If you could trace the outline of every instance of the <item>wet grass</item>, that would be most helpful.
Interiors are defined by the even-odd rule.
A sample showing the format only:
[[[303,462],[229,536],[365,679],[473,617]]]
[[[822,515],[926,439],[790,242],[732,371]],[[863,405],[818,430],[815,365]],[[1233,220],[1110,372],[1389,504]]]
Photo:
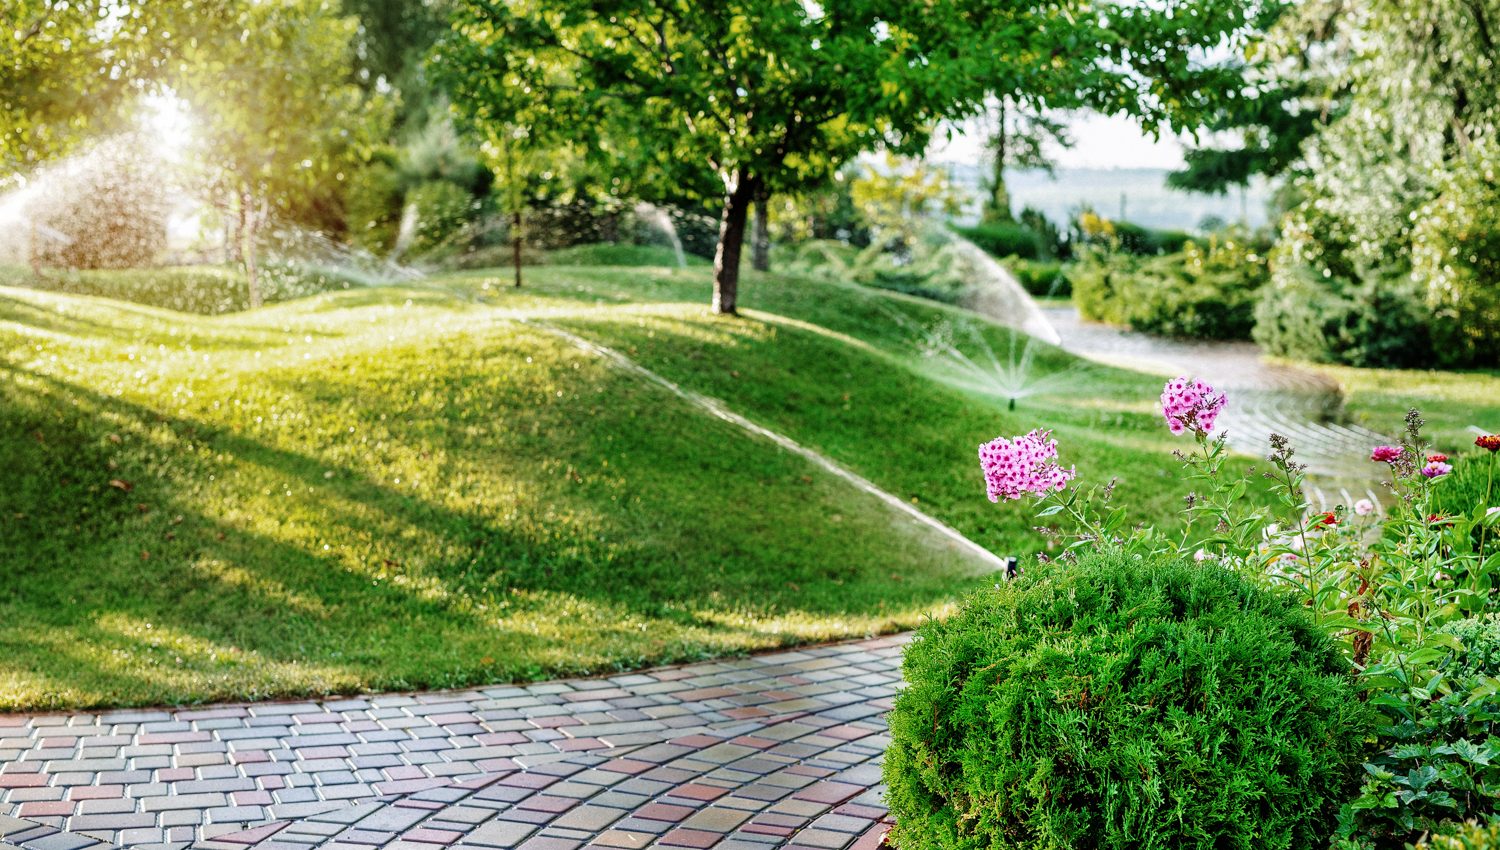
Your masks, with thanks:
[[[1379,432],[1393,435],[1399,433],[1407,410],[1417,408],[1428,422],[1427,432],[1441,450],[1453,452],[1472,447],[1476,427],[1488,433],[1500,432],[1500,370],[1451,372],[1418,370],[1364,369],[1322,366],[1317,368],[1338,381],[1346,396],[1348,409],[1360,423]]]
[[[464,685],[625,668],[912,627],[985,580],[979,565],[836,478],[564,343],[539,325],[553,324],[625,352],[652,369],[831,456],[1002,554],[1037,550],[1029,509],[985,502],[973,447],[997,434],[1055,427],[1067,461],[1093,482],[1113,478],[1142,519],[1170,522],[1180,503],[1170,440],[1152,408],[1158,379],[1092,367],[1045,346],[1033,350],[1028,395],[1014,412],[951,362],[918,354],[913,330],[964,322],[959,311],[853,286],[753,274],[745,283],[743,318],[708,315],[706,269],[528,268],[526,287],[512,291],[507,272],[451,274],[424,284],[338,291],[249,312],[206,317],[78,295],[0,288],[0,468],[8,473],[0,501],[0,710],[146,704]],[[987,325],[960,346],[975,358],[1011,352],[1009,331]]]

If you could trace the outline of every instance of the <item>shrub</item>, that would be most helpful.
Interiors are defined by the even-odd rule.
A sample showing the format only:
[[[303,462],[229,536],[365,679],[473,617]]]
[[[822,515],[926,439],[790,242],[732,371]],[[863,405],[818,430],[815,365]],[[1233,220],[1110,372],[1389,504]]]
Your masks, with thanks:
[[[1493,365],[1500,360],[1500,265],[1500,148],[1490,139],[1475,145],[1438,184],[1439,195],[1420,209],[1412,235],[1412,274],[1432,312],[1430,320],[1435,338],[1433,349],[1440,364],[1451,366]]]
[[[996,258],[1016,257],[1033,260],[1047,256],[1042,235],[1022,224],[1000,222],[982,224],[971,227],[954,227],[955,231]]]
[[[958,616],[926,625],[905,653],[907,688],[896,700],[884,770],[901,850],[952,848],[1312,848],[1326,844],[1338,808],[1353,790],[1370,718],[1350,686],[1348,662],[1298,607],[1218,567],[1108,553],[1087,555],[1065,568],[1049,568],[973,596]]]
[[[1034,261],[1017,258],[1010,258],[1005,261],[1004,266],[1011,272],[1026,291],[1035,296],[1046,297],[1066,297],[1072,294],[1071,283],[1061,263],[1054,261]]]
[[[1044,258],[1067,259],[1068,246],[1059,228],[1039,209],[1027,205],[1016,218],[1020,224],[1038,234],[1042,241]]]
[[[346,196],[346,213],[351,242],[377,255],[383,256],[395,246],[401,221],[403,197],[399,176],[393,167],[385,162],[377,160],[355,172],[350,182]]]
[[[1270,354],[1311,361],[1359,366],[1430,366],[1433,356],[1428,315],[1416,286],[1400,273],[1356,279],[1316,275],[1310,267],[1299,265],[1275,270],[1270,284],[1262,289],[1254,310],[1254,339]]]
[[[418,256],[442,245],[459,232],[475,211],[475,201],[467,190],[453,183],[439,180],[424,183],[407,192],[406,203],[415,209],[416,223],[413,237],[407,253]]]
[[[98,146],[91,154],[59,167],[48,175],[49,190],[27,205],[27,212],[38,225],[32,260],[38,265],[76,269],[119,269],[150,265],[166,246],[169,206],[164,188],[169,182],[159,160],[140,153],[153,147],[137,135],[130,134]]]
[[[1158,335],[1210,339],[1249,339],[1252,332],[1257,293],[1267,278],[1265,258],[1239,240],[1212,238],[1204,248],[1190,242],[1183,252],[1157,257],[1141,257],[1123,253],[1088,250],[1068,271],[1076,304],[1084,317]]]
[[[1469,823],[1449,833],[1432,837],[1430,841],[1425,841],[1418,845],[1418,850],[1500,850],[1500,822],[1492,822],[1485,824]]]
[[[1074,222],[1075,239],[1081,244],[1141,256],[1150,256],[1181,251],[1193,238],[1188,232],[1177,230],[1155,230],[1131,222],[1108,219],[1086,208],[1079,213]]]

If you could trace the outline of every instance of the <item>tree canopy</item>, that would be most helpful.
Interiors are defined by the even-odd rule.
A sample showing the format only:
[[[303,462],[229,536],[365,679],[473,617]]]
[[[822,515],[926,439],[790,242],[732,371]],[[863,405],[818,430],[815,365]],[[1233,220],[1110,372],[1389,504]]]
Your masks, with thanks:
[[[195,44],[224,17],[227,0],[170,3],[135,0],[6,0],[0,19],[0,169],[18,172],[65,153],[85,138],[117,127],[125,104],[161,77],[180,48]]]
[[[748,206],[759,193],[791,191],[827,180],[839,166],[860,152],[882,147],[898,152],[917,153],[943,121],[976,113],[993,94],[1033,108],[1085,107],[1140,116],[1148,125],[1179,124],[1237,94],[1242,62],[1208,62],[1205,56],[1267,22],[1280,5],[1253,0],[1188,0],[1159,7],[1095,4],[1081,0],[938,0],[921,4],[898,0],[852,0],[824,6],[799,0],[733,0],[704,4],[680,0],[457,0],[455,29],[435,53],[459,114],[472,125],[525,128],[509,136],[540,146],[560,137],[573,138],[590,156],[607,161],[628,186],[667,181],[696,185],[712,173],[724,200],[715,268],[714,309],[734,313],[740,251]]]

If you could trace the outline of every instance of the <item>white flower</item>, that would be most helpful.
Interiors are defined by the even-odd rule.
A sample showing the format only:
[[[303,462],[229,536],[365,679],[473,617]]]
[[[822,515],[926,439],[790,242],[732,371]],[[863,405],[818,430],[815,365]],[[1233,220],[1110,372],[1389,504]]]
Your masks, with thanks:
[[[1376,508],[1375,504],[1370,499],[1361,499],[1356,501],[1353,507],[1354,512],[1360,516],[1367,516],[1374,512]]]
[[[1208,560],[1212,557],[1207,550],[1200,548],[1194,554],[1194,560],[1199,563]]]

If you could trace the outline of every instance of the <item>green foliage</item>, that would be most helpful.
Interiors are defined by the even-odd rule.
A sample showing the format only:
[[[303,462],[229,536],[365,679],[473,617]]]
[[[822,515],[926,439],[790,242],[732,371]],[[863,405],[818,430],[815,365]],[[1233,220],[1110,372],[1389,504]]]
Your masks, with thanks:
[[[918,4],[873,0],[820,4],[730,0],[706,5],[679,0],[625,4],[575,0],[506,4],[460,1],[452,35],[435,51],[436,64],[462,117],[511,159],[555,149],[562,139],[610,173],[615,190],[647,195],[672,183],[724,192],[723,263],[715,277],[715,308],[732,313],[746,211],[755,198],[819,187],[856,154],[881,145],[900,153],[918,152],[942,120],[972,115],[994,93],[1024,107],[1089,108],[1143,115],[1152,125],[1176,121],[1237,92],[1238,62],[1205,62],[1203,48],[1234,40],[1280,6],[1280,2],[1201,2],[1191,11],[1138,6],[1101,8],[1086,2],[1004,4],[978,0]]]
[[[124,126],[132,99],[182,57],[184,47],[209,36],[226,17],[235,0],[207,0],[190,4],[125,0],[6,0],[0,19],[0,183],[43,162],[68,153],[89,138]]]
[[[1017,279],[1028,293],[1040,297],[1069,297],[1072,293],[1071,281],[1062,264],[1056,261],[1036,261],[1011,258],[1004,261],[1004,265]]]
[[[1184,848],[1315,848],[1327,842],[1335,812],[1353,786],[1371,721],[1348,681],[1348,664],[1297,606],[1217,567],[1101,553],[971,596],[959,615],[925,625],[905,656],[906,689],[896,699],[885,766],[896,841],[904,850],[1011,847],[1044,850],[1080,847],[1150,850]]]
[[[1065,241],[1061,230],[1039,209],[1029,206],[1023,208],[1017,219],[1019,223],[1041,236],[1044,248],[1043,257],[1066,259],[1069,247]]]
[[[1436,196],[1420,209],[1412,235],[1412,277],[1425,288],[1425,303],[1432,309],[1433,347],[1440,365],[1486,365],[1500,362],[1500,265],[1500,144],[1487,138],[1469,148],[1436,183]]]
[[[1079,247],[1086,246],[1122,252],[1138,256],[1150,256],[1181,251],[1193,237],[1184,231],[1154,229],[1126,221],[1119,221],[1103,217],[1091,210],[1086,209],[1079,213],[1073,224],[1074,241]]]
[[[1486,824],[1467,823],[1452,831],[1437,835],[1417,845],[1418,850],[1500,850],[1500,822],[1492,821]]]
[[[1251,333],[1257,293],[1267,279],[1266,259],[1243,240],[1233,237],[1212,237],[1203,248],[1191,242],[1184,251],[1169,255],[1148,257],[1094,250],[1087,251],[1068,270],[1075,301],[1082,315],[1092,320],[1116,324],[1159,335],[1209,339],[1248,339]]]
[[[1344,816],[1346,831],[1376,841],[1378,846],[1400,847],[1411,835],[1453,822],[1495,816],[1500,798],[1500,699],[1496,692],[1500,671],[1500,613],[1447,622],[1439,631],[1456,639],[1462,648],[1453,650],[1443,668],[1446,684],[1415,717],[1399,717],[1380,726],[1382,749],[1365,767],[1367,775],[1361,793]]]
[[[1292,191],[1303,200],[1284,220],[1281,244],[1272,265],[1278,284],[1264,324],[1282,323],[1271,338],[1279,351],[1309,351],[1322,359],[1351,364],[1479,366],[1494,362],[1498,319],[1491,281],[1494,266],[1493,186],[1491,140],[1500,128],[1500,90],[1495,85],[1495,21],[1500,19],[1500,5],[1491,0],[1438,0],[1420,6],[1377,0],[1355,15],[1327,14],[1315,21],[1331,48],[1320,45],[1319,51],[1339,53],[1333,85],[1347,90],[1348,108],[1309,141]],[[1322,304],[1321,315],[1278,315],[1314,298]],[[1368,316],[1370,298],[1384,298],[1383,316]],[[1363,339],[1390,330],[1394,337]],[[1415,291],[1406,281],[1415,275]]]
[[[259,229],[274,216],[330,230],[345,223],[341,202],[346,171],[353,168],[362,150],[389,125],[389,104],[376,97],[366,97],[355,81],[354,44],[358,20],[341,16],[334,0],[278,0],[234,5],[233,15],[210,37],[183,49],[184,59],[174,70],[172,85],[191,106],[204,186],[223,210],[230,211],[239,231],[232,236],[245,262],[252,306],[262,302],[256,255]]]
[[[418,185],[406,194],[406,203],[414,209],[416,224],[412,241],[408,250],[410,255],[419,256],[441,246],[456,235],[473,214],[475,203],[468,189],[443,180],[435,180]]]
[[[351,180],[346,193],[346,213],[350,240],[356,245],[378,256],[384,256],[395,246],[400,227],[404,196],[400,177],[396,169],[386,162],[376,160],[357,170]]]
[[[1254,339],[1270,354],[1308,361],[1367,367],[1379,366],[1414,367],[1431,365],[1433,354],[1429,317],[1416,286],[1405,276],[1380,277],[1373,274],[1363,280],[1316,275],[1312,269],[1301,266],[1288,267],[1274,258],[1289,250],[1283,242],[1273,253],[1271,281],[1262,290],[1255,308]]]
[[[1027,260],[1043,259],[1048,256],[1046,241],[1043,235],[1023,224],[1008,222],[990,222],[968,227],[954,227],[955,231],[996,258],[1018,257]]]

